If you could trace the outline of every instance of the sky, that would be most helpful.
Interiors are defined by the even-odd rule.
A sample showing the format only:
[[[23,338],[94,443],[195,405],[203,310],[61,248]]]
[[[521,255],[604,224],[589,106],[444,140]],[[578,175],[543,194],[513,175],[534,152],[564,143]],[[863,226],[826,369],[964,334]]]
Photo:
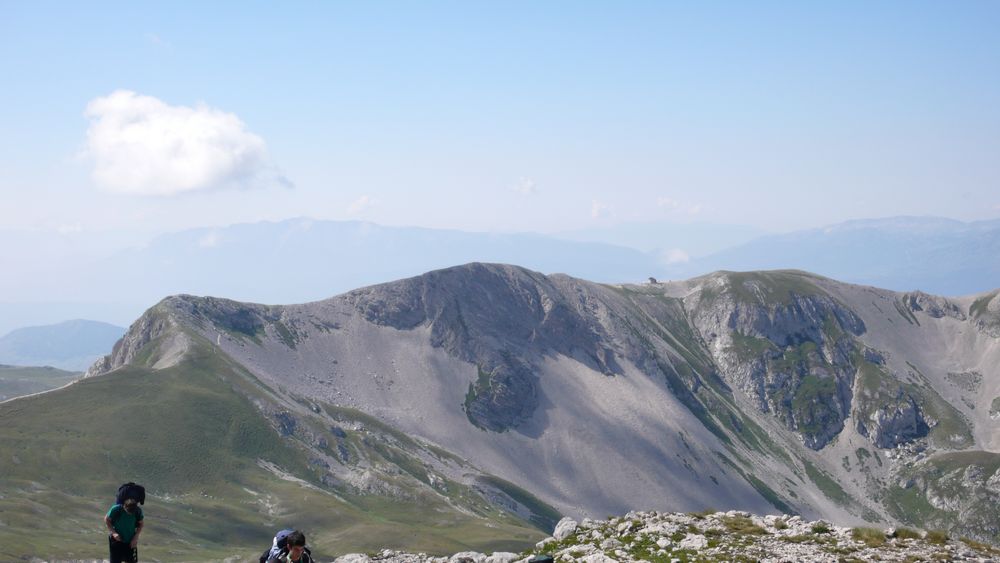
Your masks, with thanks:
[[[0,28],[0,230],[117,233],[123,237],[195,227],[300,217],[467,230],[552,232],[647,221],[718,223],[787,231],[870,217],[929,214],[968,221],[1000,218],[1000,3],[994,2],[238,2],[6,2]]]

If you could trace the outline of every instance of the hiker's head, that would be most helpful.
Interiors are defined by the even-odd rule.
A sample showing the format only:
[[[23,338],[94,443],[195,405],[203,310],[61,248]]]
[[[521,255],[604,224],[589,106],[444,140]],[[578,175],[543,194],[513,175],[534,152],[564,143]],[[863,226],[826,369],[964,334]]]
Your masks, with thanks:
[[[135,512],[138,506],[137,500],[133,499],[128,499],[124,501],[123,506],[124,510],[128,513],[131,514]]]
[[[286,538],[286,546],[288,550],[290,558],[294,561],[298,561],[300,559],[305,547],[306,541],[304,534],[300,531],[297,530],[290,533]]]

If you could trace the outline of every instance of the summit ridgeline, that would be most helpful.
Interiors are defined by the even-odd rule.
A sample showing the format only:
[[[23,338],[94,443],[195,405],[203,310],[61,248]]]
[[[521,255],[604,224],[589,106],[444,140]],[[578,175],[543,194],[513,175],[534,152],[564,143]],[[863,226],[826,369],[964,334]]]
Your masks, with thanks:
[[[74,526],[108,481],[143,481],[170,519],[158,544],[151,527],[147,553],[156,558],[226,558],[295,517],[317,522],[307,530],[320,558],[387,549],[443,554],[469,549],[520,551],[547,535],[563,516],[582,519],[641,510],[697,512],[707,508],[796,515],[804,520],[881,529],[908,526],[1000,545],[1000,291],[956,298],[854,285],[799,271],[719,272],[687,280],[637,284],[604,284],[507,265],[472,263],[297,305],[266,305],[187,295],[169,296],[148,310],[83,380],[56,391],[0,404],[0,453],[6,482],[0,510],[36,502],[61,520],[45,538],[55,554],[86,551]],[[205,528],[187,515],[215,511],[221,504],[233,513],[206,541],[193,546],[175,539]],[[0,529],[0,544],[11,545],[30,528],[15,523]],[[130,419],[128,427],[108,426],[107,419]]]

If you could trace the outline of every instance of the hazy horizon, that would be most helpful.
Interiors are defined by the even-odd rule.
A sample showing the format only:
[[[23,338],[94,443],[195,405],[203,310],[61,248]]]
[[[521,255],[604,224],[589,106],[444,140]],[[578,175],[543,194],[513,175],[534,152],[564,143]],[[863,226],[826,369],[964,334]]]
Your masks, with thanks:
[[[828,6],[766,2],[705,5],[638,1],[612,5],[516,2],[491,5],[436,2],[299,5],[73,3],[11,4],[0,22],[0,72],[10,78],[0,92],[0,237],[0,259],[39,303],[94,301],[72,278],[118,252],[185,230],[300,218],[479,233],[532,233],[625,245],[680,263],[760,235],[817,229],[865,218],[944,217],[967,223],[1000,219],[1000,75],[994,69],[1000,54],[1000,4],[984,2],[944,5],[930,2],[842,3]],[[7,290],[0,301],[26,301]],[[643,240],[667,231],[669,242]]]
[[[95,5],[9,5],[0,32],[0,69],[11,79],[0,94],[2,229],[165,231],[303,216],[456,230],[558,232],[636,221],[708,222],[784,232],[868,217],[936,215],[968,221],[999,218],[1000,76],[993,70],[1000,48],[994,26],[1000,7],[992,3],[842,3],[835,6],[724,3],[711,6],[635,2],[613,6],[517,2],[500,5],[406,4],[323,5],[303,7],[172,4],[138,7],[114,2]]]

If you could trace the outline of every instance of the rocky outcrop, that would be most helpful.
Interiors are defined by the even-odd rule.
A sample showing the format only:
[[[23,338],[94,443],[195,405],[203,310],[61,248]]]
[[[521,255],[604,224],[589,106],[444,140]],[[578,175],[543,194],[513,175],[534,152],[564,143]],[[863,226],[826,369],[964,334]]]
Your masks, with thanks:
[[[897,397],[892,402],[883,402],[873,408],[868,416],[859,416],[857,422],[857,429],[860,434],[869,438],[875,446],[882,448],[894,448],[899,445],[927,436],[930,428],[916,400],[911,396],[900,391]],[[864,412],[864,408],[858,408],[859,413]]]
[[[933,318],[951,317],[960,320],[966,320],[966,314],[955,303],[944,297],[931,295],[918,291],[907,293],[902,296],[902,303],[912,312],[921,312]]]
[[[753,561],[775,563],[789,561],[829,562],[846,561],[896,561],[957,560],[976,562],[995,561],[1000,551],[988,545],[953,539],[939,532],[927,533],[906,529],[854,528],[835,526],[823,521],[806,521],[797,516],[770,515],[762,517],[744,512],[732,511],[707,514],[634,512],[604,521],[585,520],[561,538],[554,535],[527,554],[496,553],[489,555],[473,552],[464,552],[449,556],[433,556],[385,550],[373,555],[351,554],[334,559],[338,563],[527,563],[543,554],[551,556],[557,561],[589,563],[627,563],[645,561]]]
[[[690,299],[693,323],[710,348],[723,376],[733,386],[741,389],[761,412],[771,412],[789,428],[800,435],[805,446],[819,450],[841,431],[851,406],[853,378],[857,370],[855,355],[859,348],[854,338],[866,332],[864,322],[851,310],[824,292],[809,276],[794,272],[776,272],[765,274],[721,274],[706,280],[703,288]]]
[[[558,541],[563,540],[575,533],[578,527],[578,523],[572,518],[567,517],[560,520],[557,524],[553,532],[553,537]]]
[[[970,308],[969,315],[974,321],[976,328],[981,332],[995,338],[1000,338],[1000,290],[986,295],[974,301]]]
[[[85,377],[102,375],[125,365],[140,363],[151,367],[162,359],[179,358],[186,346],[186,339],[176,331],[177,321],[169,312],[169,308],[161,303],[145,312],[136,322],[131,325],[126,333],[114,346],[111,353],[98,360],[87,371]],[[171,346],[163,346],[159,355],[149,348],[150,344],[166,337],[172,338]],[[137,362],[140,356],[145,356],[144,362]]]
[[[889,492],[890,498],[920,498],[925,505],[919,517],[930,524],[943,529],[949,529],[954,535],[961,535],[996,544],[1000,538],[1000,524],[996,519],[996,507],[1000,500],[1000,454],[978,451],[944,453],[930,457],[905,469]],[[907,512],[908,504],[894,505],[900,519],[905,522],[915,520],[918,516]]]

